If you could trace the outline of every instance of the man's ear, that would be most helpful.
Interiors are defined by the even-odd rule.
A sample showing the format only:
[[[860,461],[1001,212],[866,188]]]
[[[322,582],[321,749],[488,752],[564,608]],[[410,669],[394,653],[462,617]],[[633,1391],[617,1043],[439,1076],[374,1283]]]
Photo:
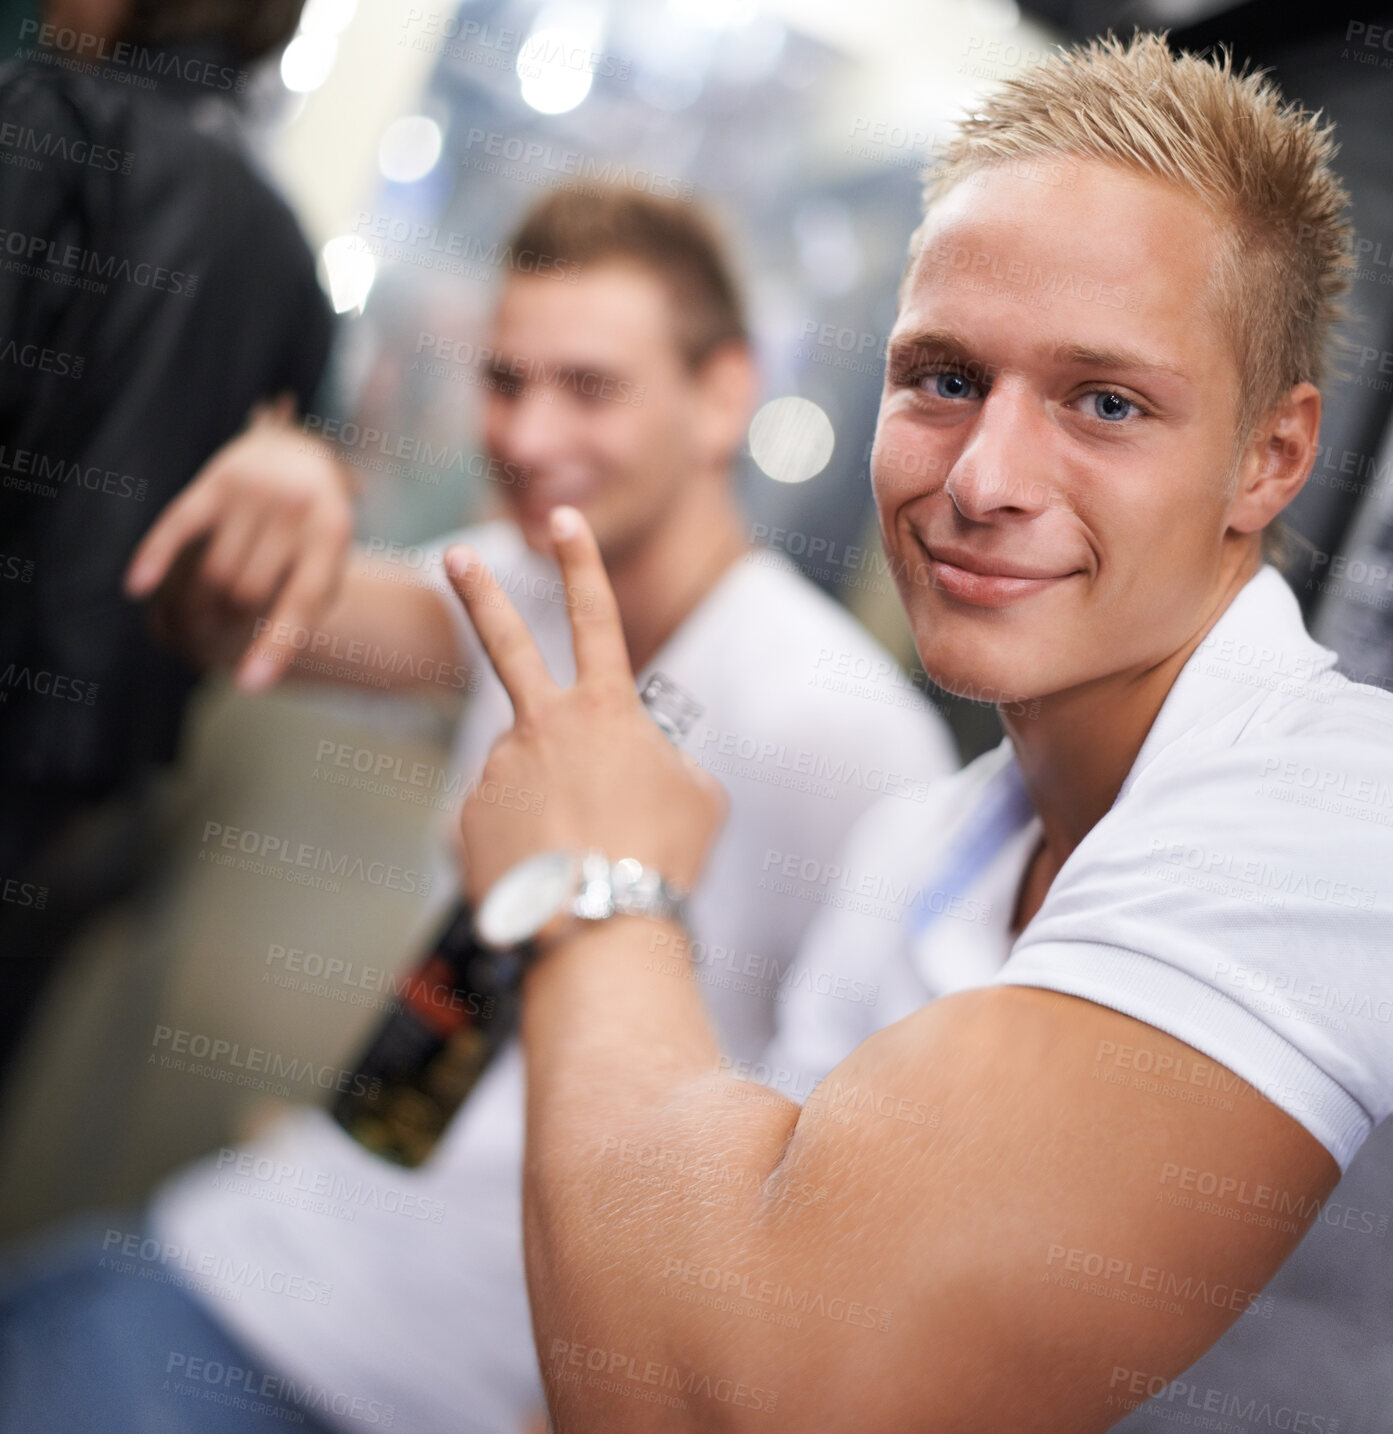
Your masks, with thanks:
[[[701,398],[697,440],[710,462],[725,467],[744,444],[758,394],[759,380],[753,353],[746,344],[732,342],[721,346],[705,359],[696,376]]]
[[[1301,383],[1289,390],[1280,403],[1254,426],[1239,458],[1236,483],[1228,514],[1229,528],[1244,533],[1259,531],[1291,503],[1304,485],[1316,460],[1322,403],[1319,391],[1311,383]]]

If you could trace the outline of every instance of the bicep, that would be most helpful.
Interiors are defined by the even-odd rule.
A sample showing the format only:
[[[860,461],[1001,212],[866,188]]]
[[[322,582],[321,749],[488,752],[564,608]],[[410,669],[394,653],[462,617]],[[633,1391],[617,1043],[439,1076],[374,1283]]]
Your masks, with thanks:
[[[928,1430],[1105,1430],[1137,1402],[1129,1387],[1158,1388],[1189,1365],[1248,1307],[1298,1242],[1339,1171],[1322,1146],[1296,1122],[1235,1075],[1197,1085],[1184,1074],[1197,1066],[1228,1074],[1164,1032],[1099,1005],[1046,991],[996,986],[943,998],[866,1041],[810,1096],[764,1192],[764,1258],[790,1309],[813,1309],[797,1328],[770,1325],[763,1338],[766,1383],[782,1384],[781,1413],[799,1427]],[[1172,1079],[1142,1077],[1113,1059],[1122,1049],[1147,1050]],[[796,1192],[828,1191],[824,1200],[805,1204]],[[1261,1208],[1286,1211],[1282,1218],[1251,1218]]]

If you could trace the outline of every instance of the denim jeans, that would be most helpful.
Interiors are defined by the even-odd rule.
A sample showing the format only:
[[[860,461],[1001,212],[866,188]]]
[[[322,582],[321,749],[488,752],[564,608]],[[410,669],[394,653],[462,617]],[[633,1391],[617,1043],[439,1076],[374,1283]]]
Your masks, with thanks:
[[[327,1427],[289,1397],[314,1393],[292,1390],[264,1363],[240,1348],[185,1286],[186,1280],[153,1257],[150,1246],[136,1254],[142,1229],[141,1217],[122,1213],[77,1221],[7,1254],[0,1266],[0,1434],[262,1434],[269,1431],[325,1434]]]

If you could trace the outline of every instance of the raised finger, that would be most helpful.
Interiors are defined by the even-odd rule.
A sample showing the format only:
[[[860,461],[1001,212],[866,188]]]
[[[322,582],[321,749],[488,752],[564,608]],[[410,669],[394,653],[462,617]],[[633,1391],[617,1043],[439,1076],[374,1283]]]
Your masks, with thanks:
[[[564,584],[574,646],[578,682],[600,682],[632,688],[634,680],[618,608],[593,532],[577,509],[564,506],[552,510],[550,527]]]
[[[136,548],[125,574],[125,591],[132,598],[145,597],[163,582],[179,553],[190,543],[206,532],[214,520],[217,502],[206,486],[195,483],[168,505]]]
[[[455,592],[459,595],[492,665],[509,696],[517,718],[539,699],[557,688],[527,626],[480,559],[463,545],[452,546],[445,555],[445,570]]]
[[[258,639],[247,652],[238,667],[237,683],[244,691],[262,691],[274,684],[288,668],[295,652],[297,635],[305,634],[307,644],[313,643],[315,625],[319,622],[336,592],[340,572],[337,553],[311,545],[306,556],[288,580]]]

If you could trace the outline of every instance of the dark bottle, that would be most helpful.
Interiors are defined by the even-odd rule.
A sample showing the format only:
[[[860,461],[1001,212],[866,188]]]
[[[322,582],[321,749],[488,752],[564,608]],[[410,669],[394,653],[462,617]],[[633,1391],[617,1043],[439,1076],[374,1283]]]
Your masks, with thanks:
[[[388,1160],[414,1167],[422,1164],[495,1055],[517,1030],[523,971],[531,948],[502,952],[483,946],[474,938],[472,909],[462,902],[452,910],[428,957],[412,972],[391,1012],[378,1028],[355,1068],[356,1078],[331,1108],[336,1121],[366,1148]],[[638,696],[668,739],[678,745],[704,709],[672,679],[653,672]]]
[[[381,1157],[406,1166],[420,1166],[431,1154],[440,1136],[500,1048],[516,1030],[524,956],[520,953],[495,951],[478,944],[473,935],[472,910],[462,902],[452,910],[428,956],[407,978],[393,1008],[377,1029],[355,1068],[358,1076],[335,1100],[331,1111],[339,1124],[365,1147]]]

